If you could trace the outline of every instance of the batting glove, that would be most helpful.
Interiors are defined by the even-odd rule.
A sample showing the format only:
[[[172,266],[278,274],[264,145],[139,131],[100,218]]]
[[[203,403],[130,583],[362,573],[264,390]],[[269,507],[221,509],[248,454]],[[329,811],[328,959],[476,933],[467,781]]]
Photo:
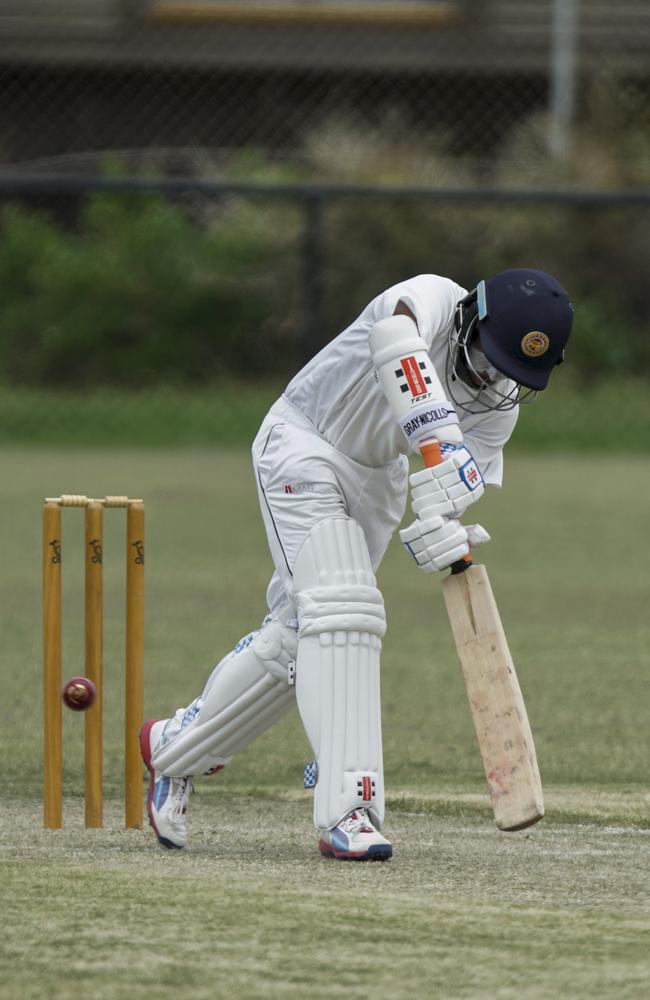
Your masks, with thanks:
[[[424,521],[417,519],[408,527],[399,532],[402,543],[421,569],[428,573],[436,572],[447,568],[468,554],[469,549],[490,541],[490,536],[481,525],[470,525],[465,527],[457,521],[437,516]]]
[[[409,481],[411,486],[412,510],[423,521],[438,516],[453,518],[460,517],[469,505],[477,501],[484,492],[484,482],[477,464],[470,452],[463,444],[456,447],[445,445],[446,458],[441,464],[423,469],[409,476]]]
[[[448,567],[469,553],[469,545],[466,529],[456,520],[451,521],[439,516],[423,520],[416,519],[409,527],[400,531],[400,540],[422,570],[427,573],[439,571]]]

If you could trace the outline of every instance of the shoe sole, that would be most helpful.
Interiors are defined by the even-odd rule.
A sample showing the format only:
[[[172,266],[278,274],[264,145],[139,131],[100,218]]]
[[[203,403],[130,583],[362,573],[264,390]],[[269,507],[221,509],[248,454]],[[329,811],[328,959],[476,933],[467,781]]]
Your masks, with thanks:
[[[320,852],[323,856],[346,861],[388,861],[392,856],[392,845],[374,845],[362,852],[350,852],[336,851],[327,841],[321,840],[318,845]]]
[[[157,720],[148,720],[141,728],[139,736],[141,756],[150,776],[150,780],[147,797],[147,813],[150,824],[160,844],[167,849],[174,850],[182,850],[183,846],[174,843],[167,838],[161,835],[158,829],[153,816],[153,798],[155,781],[154,770],[151,761],[150,734],[151,729]]]

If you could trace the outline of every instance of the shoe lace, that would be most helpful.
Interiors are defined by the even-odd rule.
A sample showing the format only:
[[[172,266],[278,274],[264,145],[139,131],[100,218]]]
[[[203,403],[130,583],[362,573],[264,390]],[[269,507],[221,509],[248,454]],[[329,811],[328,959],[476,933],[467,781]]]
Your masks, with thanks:
[[[367,810],[363,807],[352,811],[346,816],[340,825],[346,833],[366,832],[370,833],[374,832],[374,828],[371,823]]]
[[[191,777],[185,777],[174,782],[176,786],[173,793],[172,802],[171,817],[175,820],[182,820],[186,812],[188,801],[193,790],[193,785]]]

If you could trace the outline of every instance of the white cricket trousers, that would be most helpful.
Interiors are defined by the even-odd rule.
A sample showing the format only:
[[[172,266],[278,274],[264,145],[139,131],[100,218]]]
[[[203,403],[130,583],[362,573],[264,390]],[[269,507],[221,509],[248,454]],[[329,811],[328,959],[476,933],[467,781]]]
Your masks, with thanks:
[[[260,504],[275,570],[267,589],[267,601],[271,613],[293,600],[293,570],[296,557],[308,533],[315,524],[333,517],[347,516],[354,519],[363,529],[373,568],[377,570],[391,537],[401,521],[405,510],[408,482],[408,461],[405,455],[381,467],[364,466],[338,451],[323,438],[309,420],[283,396],[272,407],[263,422],[252,446],[252,453]]]

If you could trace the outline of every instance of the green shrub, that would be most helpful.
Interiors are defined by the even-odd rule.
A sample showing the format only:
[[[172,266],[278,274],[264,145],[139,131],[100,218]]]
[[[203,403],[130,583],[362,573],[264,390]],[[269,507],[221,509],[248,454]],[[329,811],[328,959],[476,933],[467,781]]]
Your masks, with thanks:
[[[232,197],[215,200],[196,194],[181,201],[123,193],[86,198],[74,229],[64,228],[42,215],[13,207],[0,216],[0,380],[16,384],[83,387],[93,386],[213,383],[225,377],[288,377],[303,359],[304,291],[300,286],[303,215],[300,203],[273,199]],[[575,331],[566,365],[576,383],[590,385],[612,376],[650,376],[650,307],[645,270],[650,253],[650,210],[646,208],[581,208],[569,205],[509,206],[505,204],[343,200],[326,202],[323,212],[323,297],[317,319],[319,342],[325,344],[347,325],[371,298],[388,286],[416,273],[439,272],[470,288],[482,277],[517,264],[538,267],[557,275],[575,304]],[[302,160],[286,164],[257,150],[243,150],[212,164],[204,156],[196,166],[201,177],[276,183],[302,180],[427,186],[568,187],[637,187],[647,175],[648,145],[631,123],[599,118],[596,105],[591,118],[577,129],[573,155],[563,162],[552,160],[545,149],[545,119],[538,115],[513,134],[501,160],[488,163],[447,154],[443,140],[431,135],[404,143],[398,128],[372,128],[358,120],[333,119],[305,138]]]
[[[650,249],[643,247],[648,237],[620,219],[621,212],[597,210],[576,219],[576,209],[543,207],[515,208],[430,205],[425,203],[384,205],[379,211],[374,205],[341,203],[328,211],[324,337],[346,326],[365,303],[386,287],[416,273],[433,272],[452,278],[470,289],[478,279],[515,265],[538,267],[556,275],[572,297],[575,313],[574,334],[568,351],[567,365],[578,379],[587,382],[614,375],[650,375],[650,306],[642,294],[645,284],[626,259],[635,252],[647,261]],[[607,228],[612,242],[605,243]]]
[[[650,257],[650,207],[577,207],[570,205],[509,206],[482,201],[444,204],[423,200],[419,202],[338,202],[327,211],[326,300],[323,340],[349,322],[357,309],[388,285],[415,273],[432,272],[450,277],[469,288],[480,278],[512,266],[535,266],[555,274],[571,295],[575,308],[575,331],[566,362],[575,378],[588,383],[614,375],[650,375],[650,301],[647,294],[647,262]],[[356,183],[387,183],[433,187],[559,188],[580,191],[594,189],[627,190],[650,184],[648,133],[644,123],[647,107],[630,107],[627,120],[611,109],[609,86],[593,87],[584,118],[574,131],[572,153],[564,160],[556,160],[547,152],[547,116],[537,114],[513,132],[499,160],[479,160],[472,145],[463,156],[450,156],[442,136],[411,137],[406,144],[398,129],[372,128],[344,118],[333,119],[304,141],[310,177]]]
[[[117,383],[139,385],[161,380],[169,382],[207,381],[232,372],[255,374],[273,371],[279,359],[296,352],[285,320],[292,294],[291,282],[277,280],[294,269],[280,228],[246,205],[224,205],[217,220],[206,226],[192,221],[184,209],[156,197],[101,195],[86,200],[76,231],[65,231],[44,217],[12,206],[2,215],[0,247],[0,375],[6,380],[26,384],[89,385]]]

